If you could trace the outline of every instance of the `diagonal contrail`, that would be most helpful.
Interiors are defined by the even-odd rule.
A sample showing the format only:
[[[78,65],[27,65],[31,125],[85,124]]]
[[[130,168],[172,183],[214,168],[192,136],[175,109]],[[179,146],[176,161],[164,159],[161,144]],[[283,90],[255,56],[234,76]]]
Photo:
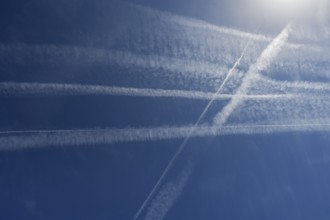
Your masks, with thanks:
[[[289,25],[283,29],[283,30],[267,47],[263,52],[255,64],[251,66],[238,90],[237,95],[233,97],[231,101],[225,106],[223,111],[215,118],[215,125],[220,125],[221,128],[234,109],[240,102],[243,99],[239,96],[242,94],[246,94],[248,88],[252,80],[254,73],[260,71],[264,69],[268,66],[272,59],[278,52],[285,43],[288,36],[290,25]],[[138,218],[158,188],[178,157],[181,153],[188,142],[191,136],[200,122],[203,117],[213,103],[214,99],[212,98],[196,122],[191,128],[187,136],[182,143],[172,158],[160,177],[151,191],[134,217],[134,220],[138,219]],[[242,52],[240,57],[231,69],[226,77],[227,80],[231,73],[236,67],[239,63],[245,53],[250,42],[249,40],[247,44]],[[223,82],[215,94],[215,96],[221,91],[224,84]]]
[[[213,103],[216,98],[217,97],[232,74],[233,72],[239,64],[246,52],[248,47],[252,40],[250,39],[249,39],[240,56],[229,71],[226,76],[224,80],[203,111],[195,123],[191,128],[188,134],[173,156],[163,172],[153,188],[147,197],[142,204],[140,208],[135,215],[133,219],[135,220],[138,219],[142,212],[145,208],[148,203],[153,196],[156,191],[159,187],[166,175],[169,171],[185,147],[194,132],[202,119],[205,115]]]
[[[262,53],[255,64],[251,65],[249,69],[246,74],[246,75],[236,93],[236,94],[227,105],[223,108],[221,112],[216,115],[214,119],[214,124],[221,127],[227,122],[227,120],[235,108],[240,104],[242,100],[241,95],[247,94],[249,88],[254,79],[256,74],[265,69],[269,66],[271,62],[279,52],[286,42],[291,28],[289,23],[281,32],[267,47]]]

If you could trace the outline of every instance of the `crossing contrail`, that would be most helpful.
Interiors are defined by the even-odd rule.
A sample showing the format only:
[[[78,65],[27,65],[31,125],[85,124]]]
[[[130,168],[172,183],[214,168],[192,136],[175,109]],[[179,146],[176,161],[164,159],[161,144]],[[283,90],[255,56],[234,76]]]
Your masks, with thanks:
[[[237,94],[246,94],[249,85],[255,72],[259,72],[267,67],[272,59],[278,52],[280,48],[284,45],[288,36],[289,26],[287,26],[268,46],[263,52],[255,64],[251,66],[238,90]],[[212,104],[215,98],[212,98],[196,122],[191,128],[187,136],[177,150],[153,188],[147,197],[142,204],[142,205],[133,218],[134,220],[138,219],[142,212],[145,208],[153,196],[160,186],[163,180],[181,153],[188,142],[191,136],[199,124],[201,120]],[[242,100],[240,96],[234,96],[229,103],[225,106],[223,111],[217,117],[216,115],[215,124],[218,125],[223,126],[227,119],[234,109],[239,103]],[[235,63],[233,67],[229,72],[225,79],[215,94],[215,96],[221,91],[224,84],[230,76],[232,71],[235,69],[244,55],[249,44],[249,41],[246,46],[242,52],[240,57]]]
[[[172,167],[175,162],[183,150],[197,127],[200,123],[202,119],[208,111],[209,109],[212,105],[215,100],[217,95],[221,92],[224,86],[227,82],[228,80],[231,76],[232,72],[236,69],[246,52],[248,47],[251,42],[251,40],[249,40],[243,50],[240,56],[234,64],[232,68],[230,69],[222,83],[212,97],[197,120],[194,125],[190,130],[187,136],[177,150],[173,156],[163,172],[153,188],[147,197],[142,204],[140,208],[137,212],[134,217],[134,220],[138,219],[142,212],[145,208],[150,200],[153,196],[156,191],[160,186],[160,185],[163,181],[166,175]]]
[[[255,78],[255,75],[268,67],[273,59],[274,59],[286,42],[292,25],[288,24],[282,31],[267,47],[262,53],[259,58],[255,64],[251,65],[244,78],[241,84],[236,93],[238,95],[233,97],[227,105],[223,108],[221,112],[216,115],[214,119],[214,124],[220,126],[224,125],[231,114],[234,110],[242,101],[241,95],[247,93],[251,84]]]

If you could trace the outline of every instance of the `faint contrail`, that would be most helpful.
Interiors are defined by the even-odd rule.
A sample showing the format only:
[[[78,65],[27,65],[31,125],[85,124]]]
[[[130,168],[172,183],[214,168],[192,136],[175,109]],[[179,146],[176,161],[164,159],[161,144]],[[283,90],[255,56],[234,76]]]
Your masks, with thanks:
[[[24,44],[16,45],[0,45],[0,64],[2,59],[7,60],[4,65],[9,61],[17,66],[28,64],[44,64],[61,65],[65,64],[82,68],[87,65],[100,65],[119,66],[131,69],[130,74],[135,75],[139,74],[147,76],[149,74],[155,77],[161,76],[167,79],[159,84],[163,84],[187,86],[186,80],[192,79],[199,85],[203,84],[208,85],[210,91],[218,89],[219,81],[222,81],[229,69],[227,66],[234,62],[233,56],[225,53],[228,58],[223,60],[229,60],[221,64],[217,64],[209,62],[190,59],[182,57],[173,58],[160,55],[139,55],[131,52],[100,49],[88,47],[58,46],[46,45],[28,45]],[[135,72],[134,68],[140,68],[147,69],[147,73]],[[317,65],[313,64],[312,70],[319,68]],[[71,74],[77,74],[74,70]],[[294,63],[296,67],[299,63]],[[185,81],[181,82],[183,78]]]
[[[160,11],[155,9],[144,6],[133,4],[128,3],[127,5],[131,7],[139,10],[144,13],[147,13],[152,16],[161,20],[178,24],[184,27],[188,27],[193,28],[200,29],[208,31],[213,31],[217,32],[221,34],[228,34],[235,35],[246,38],[250,38],[254,40],[269,41],[273,40],[272,39],[266,36],[258,34],[254,34],[241,31],[229,28],[222,27],[209,23],[205,21],[193,18],[176,15],[169,12]]]
[[[141,206],[135,215],[133,219],[135,220],[138,219],[144,209],[156,191],[159,187],[166,175],[169,171],[181,153],[183,151],[191,136],[192,135],[202,119],[205,115],[213,103],[216,97],[220,93],[223,88],[223,87],[230,77],[232,73],[236,68],[245,54],[249,45],[251,41],[252,40],[249,40],[243,50],[240,56],[229,71],[226,76],[224,80],[212,97],[197,120],[194,125],[189,132],[188,135],[183,141],[171,159],[163,172],[159,178],[149,194],[142,204]]]
[[[158,98],[162,97],[181,98],[191,99],[210,100],[227,100],[234,96],[230,94],[214,94],[209,92],[182,90],[168,90],[162,89],[140,88],[122,87],[99,85],[68,84],[50,83],[44,83],[0,82],[0,96],[19,97],[52,96],[67,96],[90,95],[124,96],[149,97]],[[263,100],[276,99],[290,99],[300,97],[296,94],[278,94],[270,95],[243,95],[243,99]]]
[[[220,35],[227,34],[238,37],[249,39],[256,41],[268,43],[272,41],[273,38],[265,35],[253,33],[246,32],[239,30],[231,28],[219,26],[199,19],[174,14],[170,12],[162,11],[152,8],[140,5],[130,3],[126,3],[126,5],[139,10],[143,13],[151,16],[155,20],[157,19],[163,22],[166,22],[174,24],[179,25],[184,28],[186,27],[191,29],[204,30],[200,32],[205,33],[214,32]],[[308,48],[314,48],[315,45],[304,44],[294,43],[287,43],[288,47],[295,49],[303,47]]]
[[[330,79],[330,71],[329,67],[330,63],[330,55],[328,51],[327,47],[303,47],[303,46],[298,49],[284,47],[279,56],[270,66],[264,73],[264,75],[276,77],[279,73],[284,79],[294,79],[298,77],[305,80],[312,79]]]
[[[279,52],[286,42],[292,25],[288,24],[282,31],[267,47],[262,53],[255,64],[251,65],[244,78],[241,84],[236,93],[237,95],[233,97],[227,105],[223,108],[221,112],[216,115],[214,119],[214,124],[220,126],[224,125],[231,114],[236,107],[240,104],[242,100],[241,95],[243,94],[247,94],[249,88],[254,79],[256,74],[265,69],[269,66],[271,62],[274,58]]]
[[[183,190],[183,189],[187,182],[192,172],[192,166],[188,166],[181,172],[179,174],[178,180],[173,180],[163,186],[162,187],[157,195],[153,200],[151,204],[148,208],[145,220],[162,220],[166,215],[168,211],[174,204],[176,200]]]
[[[330,131],[330,118],[328,119],[322,119],[323,124],[316,124],[312,123],[300,124],[262,125],[228,125],[221,128],[217,126],[199,126],[194,130],[193,134],[190,134],[193,125],[180,127],[163,127],[141,128],[114,129],[68,130],[42,130],[20,131],[4,131],[0,132],[0,151],[11,151],[34,148],[60,147],[69,146],[81,147],[81,146],[109,144],[140,141],[154,141],[184,138],[189,136],[194,137],[206,137],[226,135],[237,135],[244,134],[248,135],[265,134],[288,132],[293,132],[297,131],[301,132],[308,131]]]
[[[131,96],[150,97],[168,97],[206,100],[210,100],[214,97],[215,100],[225,100],[230,99],[235,95],[229,94],[220,94],[214,95],[214,93],[191,90],[159,89],[143,88],[121,87],[116,86],[96,85],[49,83],[8,82],[0,82],[0,96],[16,97],[45,96],[66,96],[89,95]],[[277,81],[258,75],[256,77],[257,80],[253,88],[251,88],[251,95],[245,94],[240,95],[241,99],[254,100],[281,99],[290,99],[295,98],[306,99],[315,97],[317,95],[318,97],[327,95],[330,91],[330,85],[325,83],[297,82]],[[228,77],[222,82],[219,90],[220,92],[227,81]],[[274,88],[275,92],[270,91],[270,88]]]
[[[125,67],[132,67],[136,66],[145,68],[164,69],[171,71],[184,73],[188,72],[191,74],[197,72],[205,72],[213,75],[218,74],[219,69],[225,68],[225,65],[220,65],[188,59],[184,56],[180,56],[180,58],[174,58],[157,54],[152,54],[148,55],[135,53],[130,51],[126,51],[110,49],[104,49],[89,47],[74,46],[54,45],[39,45],[17,44],[0,44],[0,58],[8,60],[16,64],[28,64],[32,63],[43,64],[41,63],[50,64],[54,64],[67,63],[71,65],[79,64],[84,66],[94,64],[103,65],[117,65]],[[180,51],[180,46],[176,48]],[[185,50],[187,49],[183,48],[181,49]]]
[[[222,50],[226,52],[220,53],[224,56],[220,64],[199,59],[193,59],[183,55],[178,57],[172,56],[166,56],[162,54],[138,54],[134,52],[102,49],[88,47],[68,46],[42,45],[28,45],[24,44],[14,45],[0,45],[0,63],[5,59],[4,65],[9,65],[21,66],[34,64],[38,66],[43,65],[48,65],[50,69],[54,66],[71,66],[70,70],[71,74],[79,74],[87,66],[96,66],[119,67],[124,68],[127,73],[131,75],[142,75],[148,77],[161,77],[166,79],[158,83],[167,83],[171,85],[177,85],[184,79],[192,79],[199,82],[200,84],[204,82],[212,90],[215,85],[218,85],[219,81],[228,71],[230,65],[236,61],[232,59],[234,50],[228,46]],[[175,48],[194,54],[190,49],[180,45]],[[108,76],[119,75],[122,72],[111,72]],[[182,85],[186,86],[186,83],[181,83]],[[206,51],[213,51],[211,48]],[[222,45],[226,45],[224,42]]]
[[[312,121],[316,124],[319,123],[323,123],[324,119],[330,118],[330,112],[327,110],[330,109],[330,101],[327,95],[320,96],[314,95],[313,96],[305,95],[308,97],[300,98],[298,97],[294,99],[288,100],[247,100],[241,103],[240,108],[236,108],[231,114],[230,123],[234,124],[243,122],[247,124],[253,123],[254,124],[301,124]]]
[[[261,89],[261,93],[267,94],[267,93],[266,89],[272,87],[273,87],[284,92],[293,93],[305,93],[310,92],[308,93],[317,92],[330,92],[330,84],[328,83],[313,82],[303,81],[285,81],[275,80],[265,76],[258,74],[256,74],[256,79],[258,83],[259,84],[256,84],[257,88],[259,85],[263,86],[264,90],[262,91]],[[250,89],[254,89],[256,88],[252,88]]]

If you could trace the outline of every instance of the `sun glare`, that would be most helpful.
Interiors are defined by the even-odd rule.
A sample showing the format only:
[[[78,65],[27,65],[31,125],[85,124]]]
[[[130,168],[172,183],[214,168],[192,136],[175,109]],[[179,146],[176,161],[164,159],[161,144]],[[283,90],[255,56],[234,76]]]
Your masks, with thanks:
[[[264,18],[266,19],[270,19],[274,20],[279,19],[279,20],[288,19],[298,19],[301,17],[305,16],[305,14],[307,14],[311,7],[313,7],[318,0],[251,0],[254,1],[254,2],[256,10],[258,10],[254,12],[261,14],[266,17]]]

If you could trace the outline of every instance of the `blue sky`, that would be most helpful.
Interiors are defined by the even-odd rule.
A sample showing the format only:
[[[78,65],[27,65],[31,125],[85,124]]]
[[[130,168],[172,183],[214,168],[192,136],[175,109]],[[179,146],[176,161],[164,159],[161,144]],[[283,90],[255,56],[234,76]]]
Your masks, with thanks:
[[[311,1],[307,0],[273,1],[252,0],[136,1],[48,1],[33,0],[1,3],[0,66],[0,213],[1,219],[252,219],[328,219],[330,196],[328,166],[330,162],[329,138],[330,122],[329,30],[328,5],[326,0]]]

